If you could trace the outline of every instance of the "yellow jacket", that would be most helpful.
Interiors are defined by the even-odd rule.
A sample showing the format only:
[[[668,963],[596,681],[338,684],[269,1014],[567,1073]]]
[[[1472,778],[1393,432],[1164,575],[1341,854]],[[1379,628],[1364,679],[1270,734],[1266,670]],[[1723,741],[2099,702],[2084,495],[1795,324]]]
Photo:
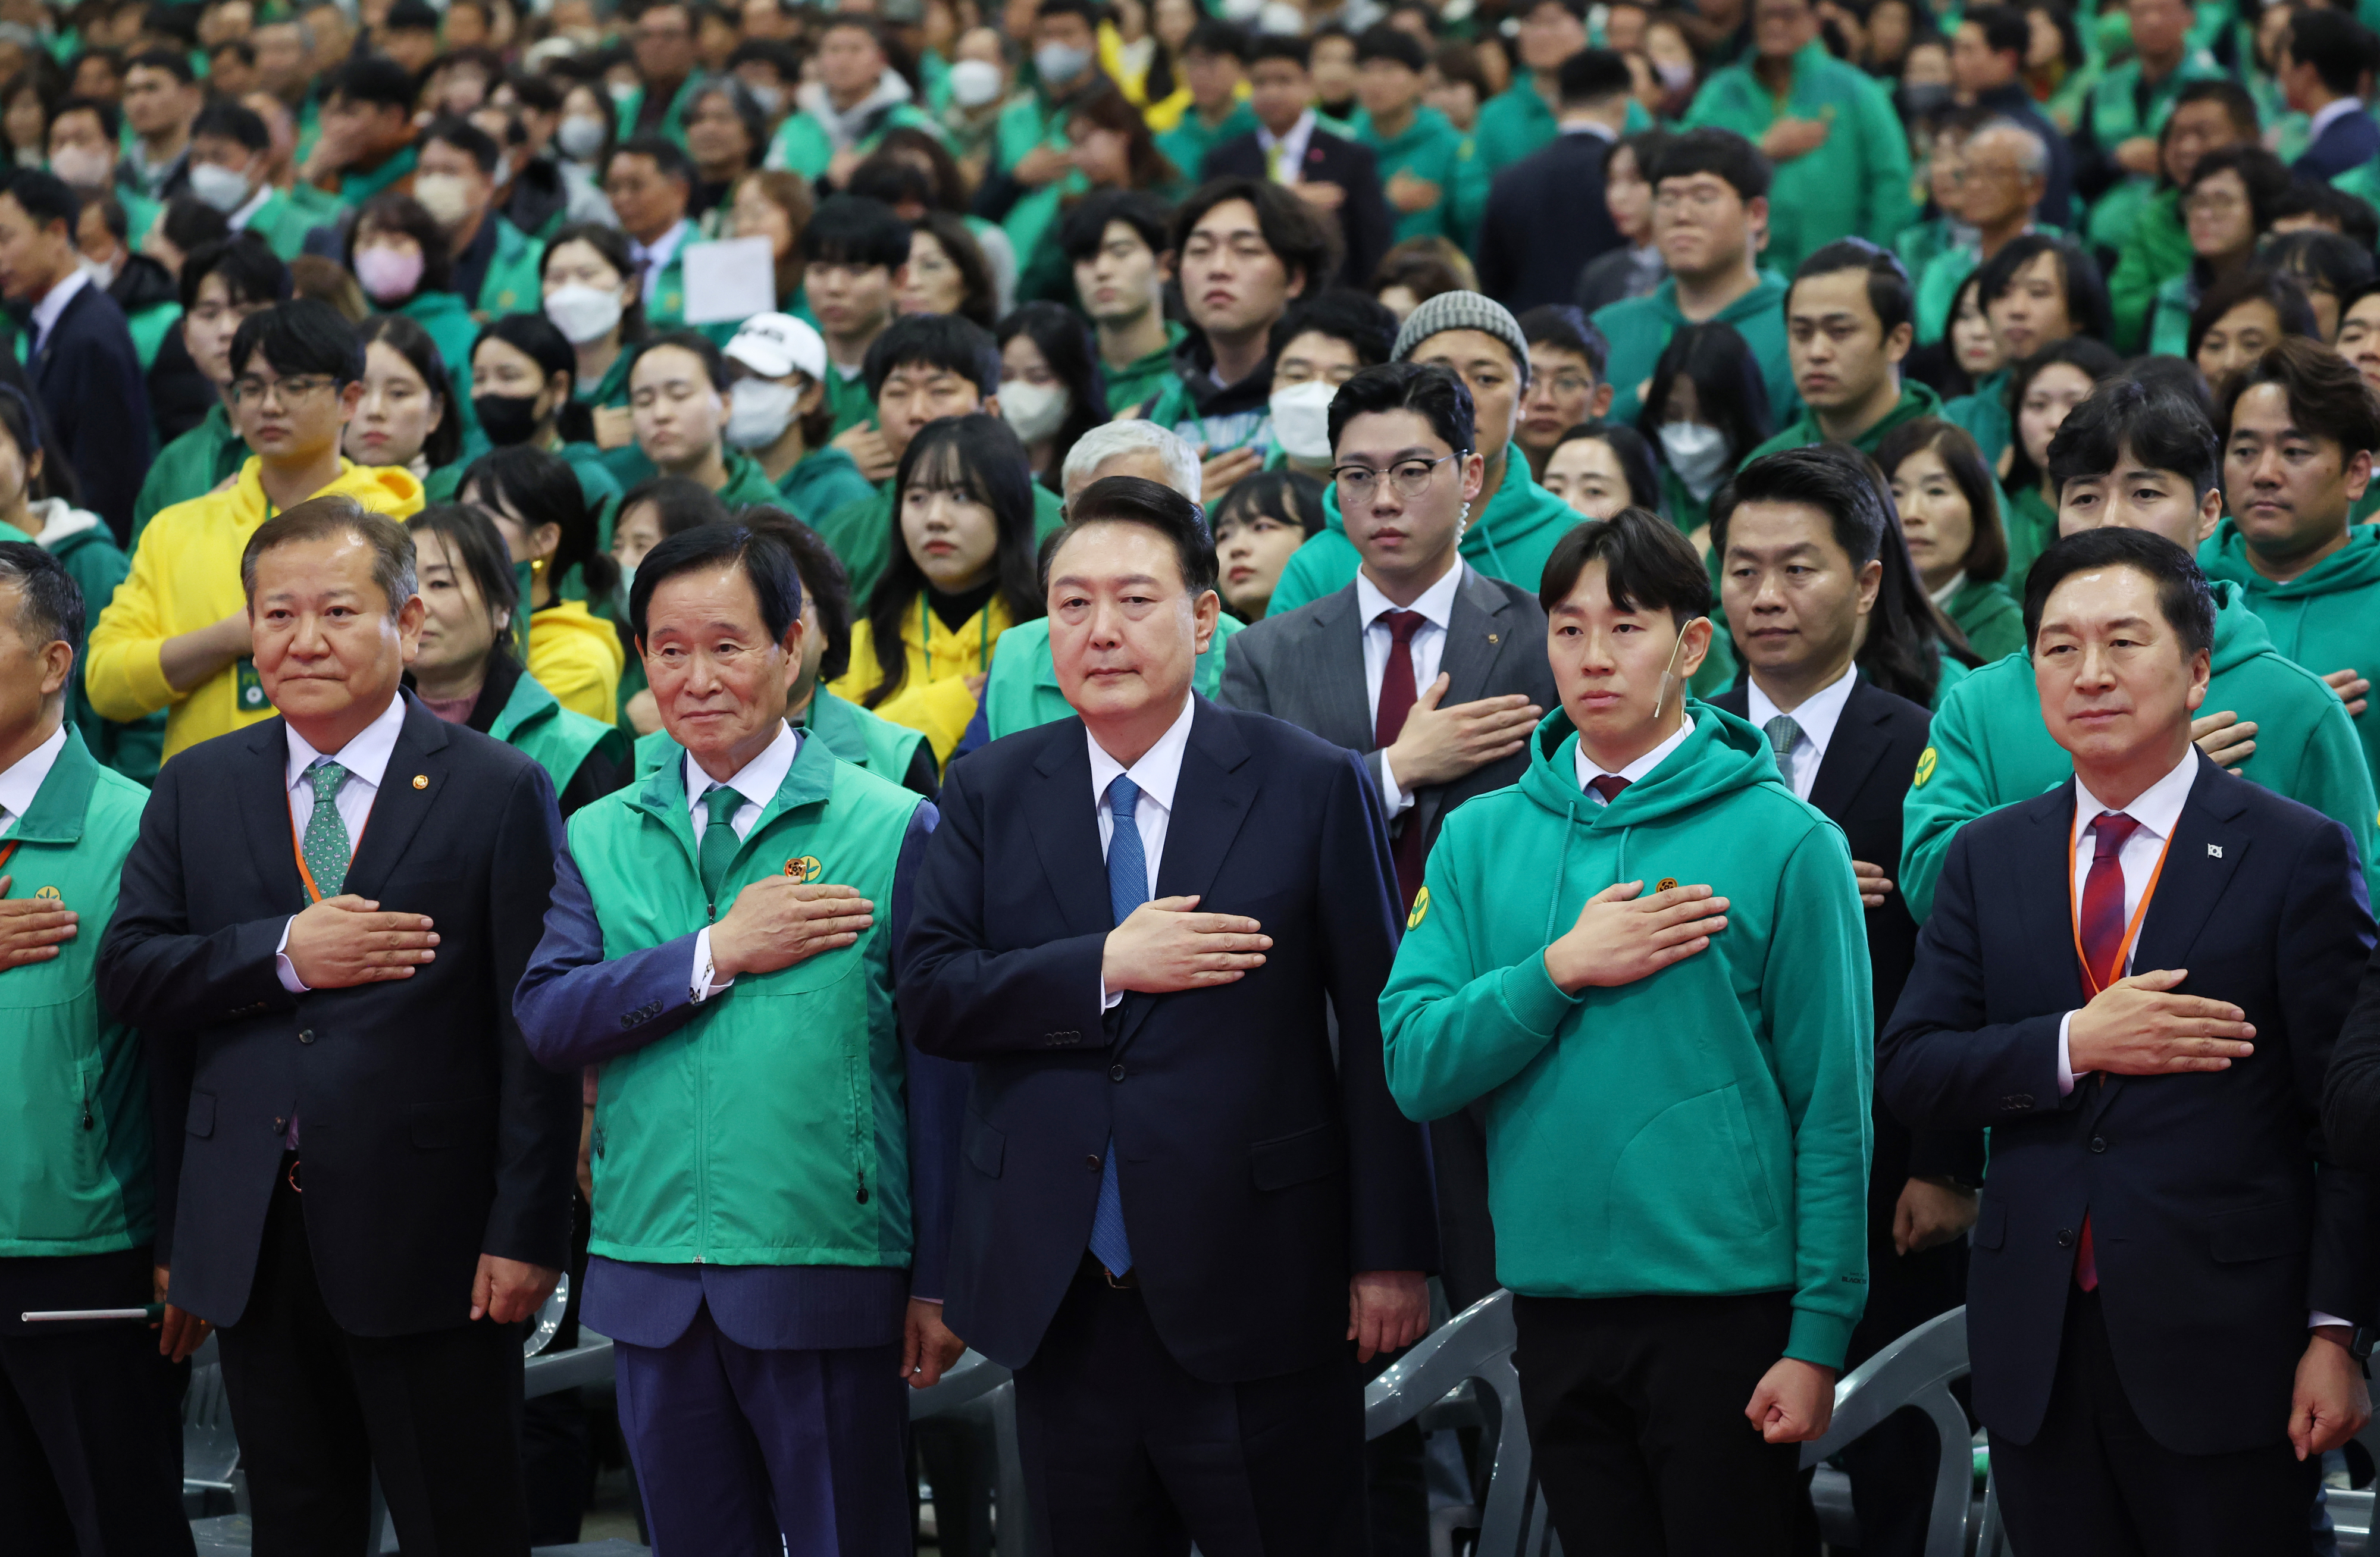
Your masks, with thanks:
[[[903,618],[902,640],[907,666],[905,681],[893,694],[870,711],[883,719],[925,734],[939,765],[946,764],[975,712],[978,698],[967,688],[964,677],[987,672],[993,644],[1013,623],[1003,601],[996,592],[987,605],[954,632],[944,626],[922,594]],[[847,673],[829,686],[834,695],[863,707],[883,673],[867,620],[853,622]]]
[[[193,745],[273,716],[273,710],[256,690],[251,707],[239,707],[238,665],[227,666],[186,693],[176,693],[164,675],[160,654],[166,640],[216,623],[245,609],[238,563],[249,538],[271,509],[261,484],[261,460],[250,456],[231,488],[165,507],[143,529],[127,578],[97,617],[89,636],[85,681],[92,706],[105,718],[128,722],[168,709],[162,757],[166,760]],[[342,459],[340,476],[316,494],[351,495],[367,507],[402,520],[419,511],[423,503],[421,483],[403,468],[358,467]]]
[[[617,693],[625,665],[625,654],[613,623],[590,614],[583,601],[560,601],[531,614],[527,671],[565,707],[609,725],[617,720]]]

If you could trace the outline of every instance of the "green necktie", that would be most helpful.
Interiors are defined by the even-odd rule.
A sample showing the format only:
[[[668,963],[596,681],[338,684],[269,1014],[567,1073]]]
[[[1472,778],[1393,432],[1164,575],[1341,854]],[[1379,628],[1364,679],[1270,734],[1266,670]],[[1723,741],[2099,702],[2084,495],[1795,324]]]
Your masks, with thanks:
[[[350,772],[336,762],[327,759],[318,759],[306,773],[315,797],[302,844],[302,855],[319,894],[325,899],[341,894],[351,857],[351,842],[334,800]]]
[[[1775,760],[1781,775],[1790,787],[1794,781],[1792,751],[1804,735],[1800,725],[1791,716],[1780,713],[1767,721],[1763,728],[1771,747]]]
[[[708,821],[698,849],[698,867],[708,898],[712,905],[714,917],[720,891],[739,845],[731,821],[745,800],[739,792],[725,785],[715,784],[699,797],[708,813]]]

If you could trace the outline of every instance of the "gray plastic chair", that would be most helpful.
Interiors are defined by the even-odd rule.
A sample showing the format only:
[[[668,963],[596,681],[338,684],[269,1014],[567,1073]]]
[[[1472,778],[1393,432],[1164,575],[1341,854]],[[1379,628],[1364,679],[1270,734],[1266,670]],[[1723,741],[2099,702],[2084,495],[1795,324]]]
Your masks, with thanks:
[[[1838,1382],[1831,1428],[1822,1439],[1803,1447],[1802,1465],[1812,1468],[1905,1406],[1924,1409],[1936,1427],[1941,1447],[1925,1551],[1928,1557],[1965,1557],[1973,1496],[1972,1428],[1949,1384],[1969,1373],[1963,1307],[1946,1312],[1900,1338]]]
[[[1014,1384],[1010,1370],[970,1349],[930,1388],[910,1393],[911,1420],[950,1417],[983,1427],[991,1436],[997,1466],[994,1487],[995,1547],[1005,1557],[1039,1557],[1047,1545],[1038,1540],[1028,1515],[1028,1502],[1018,1441]],[[945,1490],[937,1485],[938,1498]]]

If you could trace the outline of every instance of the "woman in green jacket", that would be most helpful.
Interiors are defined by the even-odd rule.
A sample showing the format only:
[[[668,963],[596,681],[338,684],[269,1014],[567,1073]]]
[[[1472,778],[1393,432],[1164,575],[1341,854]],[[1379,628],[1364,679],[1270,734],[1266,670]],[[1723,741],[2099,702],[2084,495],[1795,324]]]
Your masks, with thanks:
[[[480,331],[473,347],[471,362],[475,416],[492,448],[524,444],[560,456],[572,468],[590,507],[599,513],[599,545],[608,549],[620,486],[603,464],[593,440],[592,412],[577,398],[577,354],[564,333],[542,313],[505,315],[491,321]],[[450,501],[453,483],[442,493],[433,480],[425,491],[426,502]]]
[[[1777,427],[1759,363],[1742,335],[1728,323],[1714,321],[1680,329],[1662,349],[1634,425],[1660,456],[1665,503],[1670,521],[1705,549],[1709,500],[1742,457],[1771,437]]]
[[[359,466],[403,468],[423,482],[427,502],[449,498],[461,469],[462,438],[459,417],[452,402],[452,381],[442,351],[421,325],[403,314],[382,314],[368,318],[357,331],[366,348],[365,393],[342,437],[342,454]]]
[[[614,227],[589,222],[565,225],[551,237],[540,261],[544,312],[572,345],[577,356],[573,396],[593,411],[594,442],[601,448],[617,448],[634,441],[628,410],[627,377],[634,347],[646,334],[640,266],[632,256],[626,238]]]
[[[2073,407],[2086,399],[2096,383],[2119,371],[2122,359],[2100,341],[2078,336],[2055,344],[2018,364],[2010,374],[2010,400],[2014,409],[2013,434],[2001,465],[2002,514],[2009,552],[2006,576],[2019,588],[2033,561],[2058,538],[2057,495],[2047,477],[2048,444]]]
[[[1970,434],[1939,418],[1921,418],[1892,430],[1878,446],[1876,460],[1888,477],[1909,553],[1932,602],[1960,628],[1977,655],[1990,661],[2022,648],[2024,639],[2021,606],[2000,581],[2008,564],[2008,539],[2001,522],[1996,486]]]
[[[452,257],[445,230],[410,196],[386,191],[365,203],[349,232],[346,262],[377,313],[404,315],[421,326],[435,344],[451,379],[448,410],[458,417],[467,454],[478,448],[477,429],[470,416],[469,356],[477,328],[465,300],[452,290]]]

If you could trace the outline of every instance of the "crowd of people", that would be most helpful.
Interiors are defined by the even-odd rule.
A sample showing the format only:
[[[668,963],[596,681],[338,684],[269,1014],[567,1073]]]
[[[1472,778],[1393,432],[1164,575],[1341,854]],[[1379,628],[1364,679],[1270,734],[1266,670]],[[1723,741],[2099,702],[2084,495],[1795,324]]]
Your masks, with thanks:
[[[1508,1290],[1535,1471],[1568,1551],[1815,1553],[1802,1446],[1825,1435],[1846,1371],[1963,1303],[1975,1421],[2020,1553],[2328,1553],[2380,1319],[2380,984],[2373,962],[2380,765],[2380,12],[2247,0],[843,0],[0,2],[0,1493],[16,1551],[88,1556],[189,1552],[178,1425],[193,1353],[214,1342],[260,1553],[355,1550],[379,1490],[407,1549],[514,1553],[577,1537],[600,1439],[623,1447],[660,1553],[911,1551],[922,1465],[942,1551],[987,1550],[965,1444],[909,1428],[905,1401],[972,1348],[1013,1371],[1030,1527],[1059,1554],[1427,1551],[1433,1481],[1486,1476],[1480,1445],[1365,1435],[1361,1389],[1447,1317]],[[1842,1449],[1863,1553],[1921,1552],[1947,1443],[1904,1411]],[[562,1329],[613,1341],[616,1411],[522,1395],[522,1334],[567,1281]],[[147,1309],[152,1324],[18,1315]]]

